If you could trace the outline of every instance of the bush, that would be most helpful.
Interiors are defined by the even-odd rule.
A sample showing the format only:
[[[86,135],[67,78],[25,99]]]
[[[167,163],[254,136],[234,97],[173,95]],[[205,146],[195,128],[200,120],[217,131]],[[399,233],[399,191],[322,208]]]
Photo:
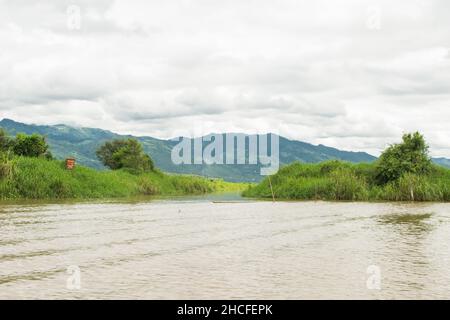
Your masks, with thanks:
[[[431,160],[428,154],[428,146],[425,141],[423,136],[418,132],[414,132],[416,133],[403,135],[403,143],[392,145],[383,152],[376,164],[376,177],[379,184],[384,184],[398,179],[408,172],[416,175],[425,175],[431,172],[432,167]]]
[[[113,170],[122,169],[129,169],[131,172],[136,173],[150,171],[154,170],[154,164],[150,156],[144,153],[142,146],[136,139],[126,139],[124,140],[114,140],[110,142],[107,142],[97,150],[97,156],[102,162],[106,166]]]
[[[29,135],[22,134],[18,134],[12,144],[12,149],[15,154],[20,156],[31,157],[38,157],[43,156],[48,157],[48,151],[49,147],[45,140],[43,136],[37,134]]]

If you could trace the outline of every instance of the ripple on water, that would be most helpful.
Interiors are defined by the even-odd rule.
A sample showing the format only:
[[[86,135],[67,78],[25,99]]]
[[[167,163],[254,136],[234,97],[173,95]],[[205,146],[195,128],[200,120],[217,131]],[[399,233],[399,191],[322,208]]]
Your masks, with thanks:
[[[449,282],[450,204],[420,204],[295,202],[245,202],[239,203],[213,202],[203,199],[186,201],[162,201],[127,203],[84,203],[16,205],[0,206],[0,298],[249,298],[345,298],[405,298],[428,297],[450,298]],[[81,290],[67,290],[67,266],[79,266],[81,273]],[[381,273],[382,290],[367,289],[367,267],[377,265]]]

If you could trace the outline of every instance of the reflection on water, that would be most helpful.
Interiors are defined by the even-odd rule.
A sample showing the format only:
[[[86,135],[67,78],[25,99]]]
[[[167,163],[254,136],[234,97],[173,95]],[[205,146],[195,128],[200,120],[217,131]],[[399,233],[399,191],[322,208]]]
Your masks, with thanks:
[[[428,220],[432,217],[432,213],[393,213],[380,216],[379,220],[382,224],[391,225],[396,228],[400,231],[405,231],[412,234],[418,234],[431,231],[432,225]]]
[[[427,243],[431,242],[433,229],[439,225],[440,221],[432,221],[433,213],[427,212],[423,212],[424,208],[416,207],[409,211],[410,205],[404,205],[399,212],[390,213],[380,216],[379,222],[387,227],[386,239],[392,239],[393,244],[386,249],[390,256],[390,265],[395,266],[404,272],[406,276],[393,280],[391,286],[395,286],[401,288],[410,288],[417,295],[414,297],[426,298],[425,292],[430,284],[426,282],[431,280],[428,275],[433,274],[433,265],[430,265],[430,250]],[[432,279],[436,282],[440,279]]]
[[[138,298],[142,299],[213,298],[259,298],[263,299],[358,298],[450,298],[450,204],[333,203],[315,202],[239,202],[235,194],[221,196],[154,200],[136,199],[129,201],[98,203],[8,203],[0,206],[0,298]],[[368,266],[378,266],[381,272],[381,290],[371,290],[367,288]],[[67,270],[74,267],[80,271],[80,289],[67,286],[74,275]]]
[[[422,226],[425,219],[429,219],[432,215],[431,213],[417,214],[412,214],[406,213],[408,214],[390,214],[381,216],[380,219],[383,223],[388,224],[402,224],[414,226]]]

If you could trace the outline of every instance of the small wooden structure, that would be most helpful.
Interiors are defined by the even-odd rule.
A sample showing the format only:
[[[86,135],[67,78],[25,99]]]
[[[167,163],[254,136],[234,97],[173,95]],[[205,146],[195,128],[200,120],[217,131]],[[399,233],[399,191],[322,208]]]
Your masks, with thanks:
[[[75,158],[68,158],[65,160],[66,168],[67,170],[71,170],[74,169],[76,162]]]

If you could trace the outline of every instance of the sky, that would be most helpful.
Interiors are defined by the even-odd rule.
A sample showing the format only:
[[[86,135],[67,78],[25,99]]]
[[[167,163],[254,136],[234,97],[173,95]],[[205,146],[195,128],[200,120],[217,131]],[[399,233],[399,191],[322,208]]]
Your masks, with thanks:
[[[403,133],[418,130],[426,136],[432,156],[450,157],[450,0],[344,0],[338,1],[270,0],[146,0],[90,0],[0,0],[0,117],[35,124],[63,124],[107,129],[118,133],[170,138],[182,135],[198,136],[213,132],[276,133],[289,138],[348,150],[363,151],[378,155],[388,144],[398,142]]]

